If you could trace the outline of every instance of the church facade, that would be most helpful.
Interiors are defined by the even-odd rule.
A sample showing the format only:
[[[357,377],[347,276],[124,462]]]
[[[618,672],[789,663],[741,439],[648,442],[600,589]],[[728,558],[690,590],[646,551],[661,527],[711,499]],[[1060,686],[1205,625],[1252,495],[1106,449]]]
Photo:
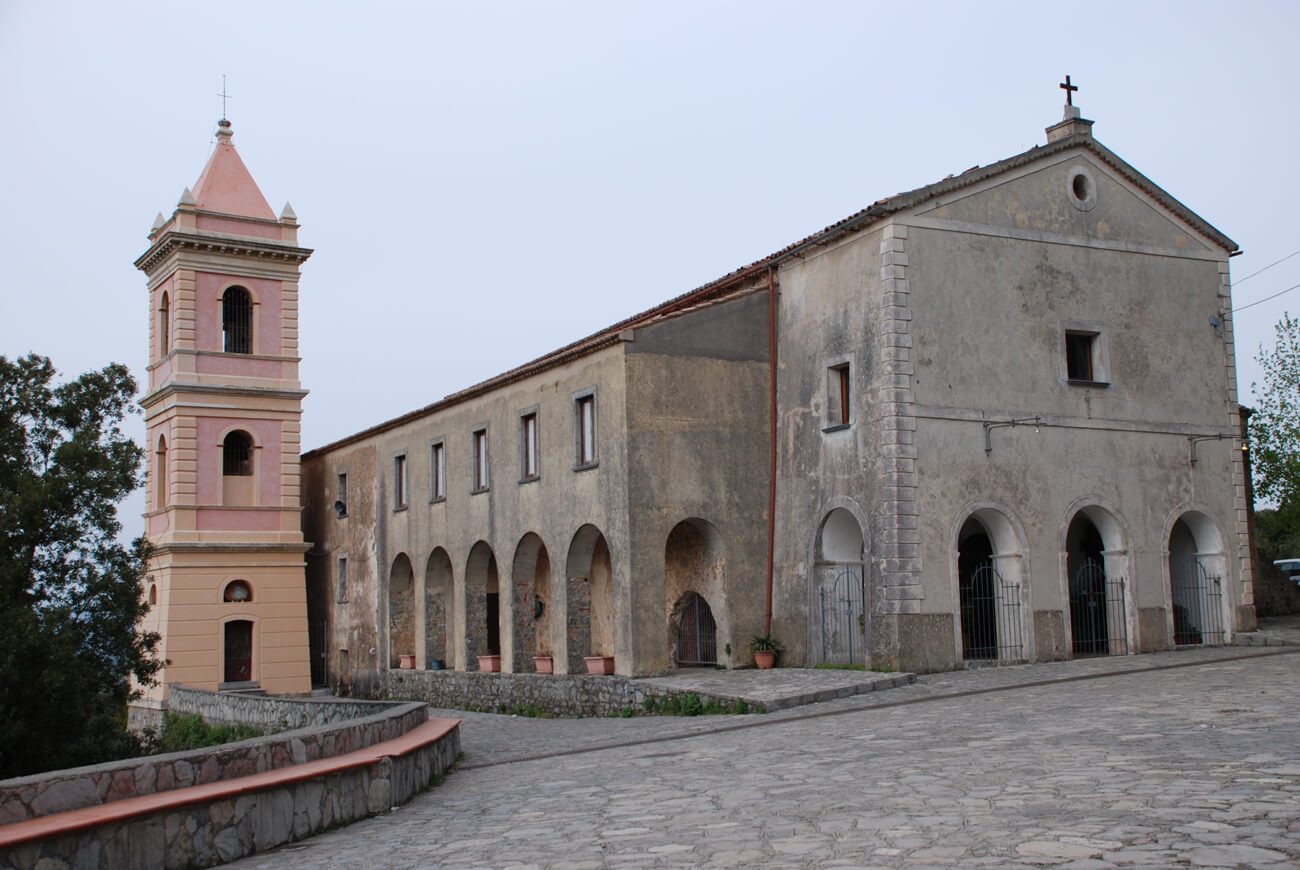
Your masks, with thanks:
[[[215,618],[251,620],[220,609],[223,585],[254,566],[215,564],[240,539],[293,563],[305,599],[261,578],[293,617],[257,616],[261,639],[286,626],[283,646],[253,645],[251,671],[270,676],[275,656],[303,657],[293,679],[305,681],[307,625],[314,682],[366,695],[380,690],[385,670],[401,668],[647,674],[690,665],[747,666],[749,640],[771,628],[791,666],[833,663],[914,671],[1222,644],[1254,624],[1228,263],[1238,246],[1096,140],[1071,105],[1040,147],[880,202],[755,263],[497,377],[303,455],[298,487],[296,344],[296,267],[311,252],[296,247],[296,220],[262,214],[219,230],[278,250],[213,264],[281,311],[259,334],[279,328],[282,342],[255,376],[228,349],[210,348],[211,375],[193,376],[241,410],[217,427],[168,463],[172,509],[151,506],[150,538],[198,543]],[[227,512],[215,484],[218,436],[245,431],[253,442],[257,524],[242,525],[245,508]],[[150,385],[150,438],[168,417],[165,362]],[[167,270],[151,267],[171,230],[163,225],[145,259],[156,311]],[[220,312],[200,299],[196,323]]]
[[[619,674],[646,674],[690,664],[747,665],[747,643],[770,623],[789,664],[843,663],[926,672],[982,662],[1040,661],[1224,642],[1254,624],[1228,274],[1234,243],[1092,137],[1091,124],[1070,106],[1042,147],[884,201],[752,265],[513,371],[304,456],[304,516],[313,622],[326,625],[331,679],[367,692],[386,667],[478,669],[483,653],[499,654],[501,670],[581,672],[588,657],[611,657]]]

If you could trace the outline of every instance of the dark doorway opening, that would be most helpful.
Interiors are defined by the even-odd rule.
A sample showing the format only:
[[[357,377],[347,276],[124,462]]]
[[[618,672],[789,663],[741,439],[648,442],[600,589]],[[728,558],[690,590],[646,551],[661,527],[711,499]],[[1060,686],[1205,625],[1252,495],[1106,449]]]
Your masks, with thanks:
[[[1108,580],[1105,568],[1104,543],[1099,529],[1086,517],[1080,514],[1073,522],[1068,536],[1070,544],[1067,556],[1070,590],[1070,612],[1073,653],[1076,657],[1106,655],[1111,654],[1110,631],[1111,617],[1108,599]]]
[[[499,592],[488,592],[486,595],[485,620],[487,654],[500,655]]]
[[[224,681],[230,683],[251,681],[252,643],[253,622],[245,620],[235,620],[226,623],[224,629]]]

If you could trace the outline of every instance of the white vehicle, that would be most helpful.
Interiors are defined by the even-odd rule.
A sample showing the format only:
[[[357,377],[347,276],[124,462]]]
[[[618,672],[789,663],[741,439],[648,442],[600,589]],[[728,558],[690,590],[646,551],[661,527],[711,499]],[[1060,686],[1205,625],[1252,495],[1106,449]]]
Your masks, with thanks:
[[[1285,575],[1300,584],[1300,558],[1293,558],[1289,559],[1276,560],[1273,564]]]

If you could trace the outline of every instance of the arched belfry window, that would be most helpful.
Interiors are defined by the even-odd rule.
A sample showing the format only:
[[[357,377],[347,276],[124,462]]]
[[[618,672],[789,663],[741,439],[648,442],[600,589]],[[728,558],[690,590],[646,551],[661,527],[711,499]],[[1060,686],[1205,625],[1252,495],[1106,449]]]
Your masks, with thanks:
[[[160,435],[157,448],[155,470],[155,509],[162,509],[166,507],[168,502],[168,491],[167,470],[168,462],[167,443],[165,435]]]
[[[223,443],[223,476],[251,476],[253,472],[253,446],[251,437],[247,433],[240,431],[229,432]]]
[[[241,287],[235,286],[227,289],[222,297],[223,348],[225,352],[231,353],[252,354],[252,301],[249,292]]]
[[[253,601],[253,594],[251,586],[247,581],[241,580],[233,580],[225,588],[223,594],[223,601],[227,603],[246,603]]]
[[[159,344],[160,356],[166,356],[170,349],[170,306],[168,294],[165,290],[162,294],[159,309],[159,332],[160,340]]]

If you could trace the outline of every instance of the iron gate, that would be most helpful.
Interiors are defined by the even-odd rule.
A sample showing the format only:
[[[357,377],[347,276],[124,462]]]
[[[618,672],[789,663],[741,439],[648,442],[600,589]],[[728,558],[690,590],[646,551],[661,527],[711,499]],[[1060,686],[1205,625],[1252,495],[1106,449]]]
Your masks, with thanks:
[[[817,567],[819,598],[819,622],[814,627],[819,634],[820,644],[814,642],[813,649],[820,649],[820,662],[834,664],[864,664],[866,659],[866,621],[864,573],[862,563],[821,563]]]
[[[1101,564],[1089,557],[1075,574],[1070,583],[1070,614],[1073,643],[1074,656],[1127,655],[1127,631],[1125,578],[1109,577]]]
[[[697,593],[688,593],[681,612],[678,631],[676,660],[678,665],[713,665],[717,664],[716,624],[706,601]]]
[[[1181,570],[1171,576],[1174,619],[1174,636],[1176,645],[1218,645],[1223,643],[1224,633],[1222,614],[1222,579],[1217,576],[1211,577],[1199,559],[1193,558],[1183,565]]]
[[[1021,633],[1020,602],[1019,585],[1007,583],[992,563],[984,563],[967,576],[961,578],[959,592],[960,601],[963,657],[967,660],[985,660],[1023,661],[1023,643]]]

